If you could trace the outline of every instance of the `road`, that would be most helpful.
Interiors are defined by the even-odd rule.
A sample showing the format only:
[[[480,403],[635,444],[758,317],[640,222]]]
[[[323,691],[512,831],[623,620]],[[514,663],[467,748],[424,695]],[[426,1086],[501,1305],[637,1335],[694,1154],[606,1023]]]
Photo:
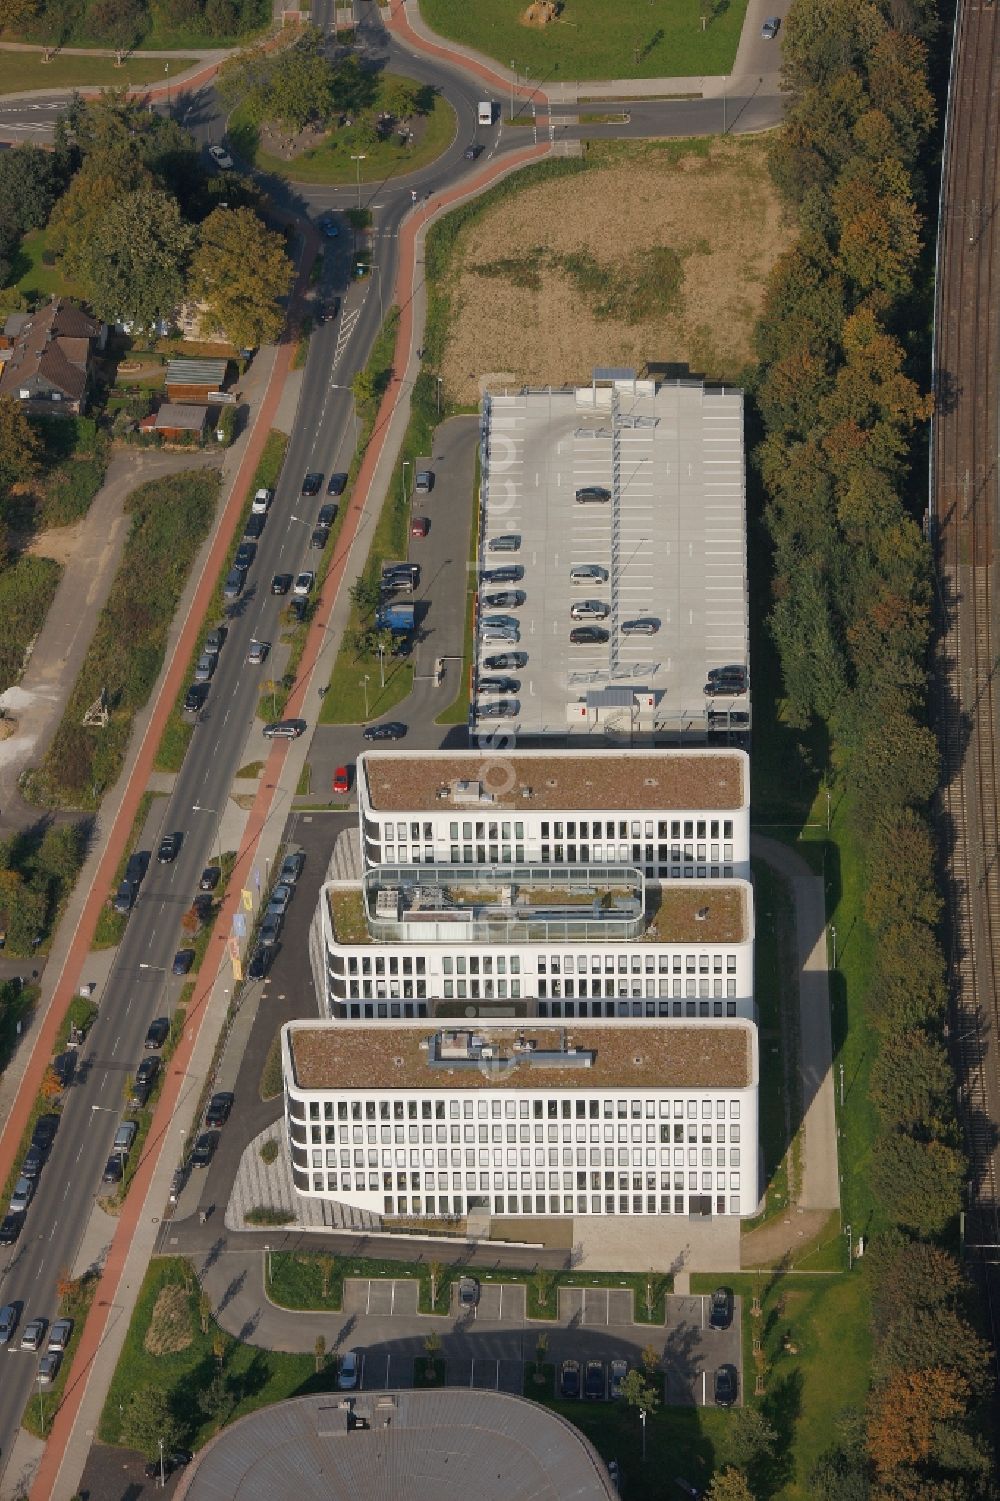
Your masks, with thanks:
[[[180,918],[191,902],[200,871],[216,848],[216,827],[238,765],[266,753],[254,715],[261,673],[246,666],[246,648],[252,636],[278,642],[280,601],[268,592],[271,574],[309,567],[308,539],[321,498],[304,501],[299,492],[305,471],[347,469],[354,445],[350,379],[365,362],[396,276],[398,227],[415,193],[427,195],[479,169],[463,157],[468,142],[478,138],[486,158],[527,145],[532,128],[495,127],[477,137],[475,110],[482,88],[450,65],[416,56],[385,35],[376,4],[361,0],[360,40],[368,57],[441,89],[455,109],[459,124],[454,141],[438,161],[399,181],[362,186],[362,202],[373,211],[374,274],[363,282],[352,282],[348,233],[329,243],[320,291],[343,296],[341,316],[313,333],[284,471],[245,591],[229,612],[229,633],[203,714],[163,814],[162,832],[177,830],[184,836],[177,860],[169,865],[151,864],[106,986],[101,1012],[83,1050],[77,1080],[67,1092],[62,1122],[21,1238],[7,1257],[0,1281],[0,1301],[22,1304],[22,1318],[55,1316],[57,1276],[72,1265],[96,1197],[121,1109],[123,1083],[138,1063],[148,1022],[169,1010],[179,982],[169,975],[172,958],[181,941]],[[576,126],[554,114],[550,133],[626,135],[702,133],[719,127],[719,100],[630,105],[631,118],[616,125]],[[0,1397],[0,1452],[6,1460],[34,1379],[35,1362],[24,1356],[7,1362]],[[16,139],[45,139],[61,100],[0,103],[0,132]],[[279,208],[301,214],[349,207],[355,200],[355,187],[300,190],[282,182],[267,182],[268,190]],[[222,137],[223,127],[211,88],[173,101],[173,108],[204,147]],[[727,102],[737,130],[766,115],[774,102],[764,99]],[[438,706],[425,697],[427,711],[419,743],[437,743],[429,721]],[[328,24],[330,0],[319,0],[316,20]],[[269,670],[281,670],[280,654]]]

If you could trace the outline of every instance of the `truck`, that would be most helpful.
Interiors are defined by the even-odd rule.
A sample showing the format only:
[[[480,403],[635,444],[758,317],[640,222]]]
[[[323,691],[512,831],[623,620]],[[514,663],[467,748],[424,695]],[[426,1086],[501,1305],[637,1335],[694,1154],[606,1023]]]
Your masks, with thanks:
[[[492,100],[482,100],[478,102],[478,124],[489,126],[493,123],[495,106]]]
[[[379,628],[385,628],[397,634],[408,634],[413,632],[415,625],[415,607],[411,604],[393,604],[388,605],[379,612],[376,618],[376,623]]]

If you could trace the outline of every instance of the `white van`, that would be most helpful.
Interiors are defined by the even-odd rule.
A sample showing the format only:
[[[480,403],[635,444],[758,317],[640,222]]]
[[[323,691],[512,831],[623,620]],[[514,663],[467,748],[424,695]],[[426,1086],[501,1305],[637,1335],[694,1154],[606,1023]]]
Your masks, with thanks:
[[[494,104],[492,100],[478,101],[478,124],[488,126],[492,125],[494,117]]]

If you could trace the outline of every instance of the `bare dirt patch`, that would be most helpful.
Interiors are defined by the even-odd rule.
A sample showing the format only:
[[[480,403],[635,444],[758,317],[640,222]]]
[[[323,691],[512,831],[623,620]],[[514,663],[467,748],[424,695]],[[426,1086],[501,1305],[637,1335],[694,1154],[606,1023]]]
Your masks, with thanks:
[[[30,554],[52,559],[64,567],[76,553],[85,521],[81,520],[64,527],[55,527],[39,532],[31,538],[24,550]]]
[[[770,267],[794,237],[767,174],[765,140],[729,140],[680,156],[649,143],[633,161],[614,154],[584,174],[540,183],[502,201],[463,231],[456,245],[451,282],[453,318],[442,367],[449,398],[464,404],[477,402],[482,371],[510,371],[516,383],[539,385],[587,382],[595,365],[644,368],[648,361],[683,364],[713,380],[734,380],[752,358],[751,337]],[[648,278],[668,250],[680,265],[679,281],[669,297],[659,296]]]
[[[182,1352],[192,1344],[191,1316],[188,1291],[182,1286],[173,1284],[163,1287],[157,1296],[148,1328],[144,1340],[144,1347],[153,1357]]]

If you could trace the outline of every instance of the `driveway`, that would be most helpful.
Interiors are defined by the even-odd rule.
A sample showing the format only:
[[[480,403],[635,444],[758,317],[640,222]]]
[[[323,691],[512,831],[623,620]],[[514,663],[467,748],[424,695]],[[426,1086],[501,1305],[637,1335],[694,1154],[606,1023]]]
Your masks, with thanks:
[[[0,706],[18,722],[15,733],[0,743],[0,834],[36,824],[41,812],[24,801],[17,787],[22,772],[40,761],[57,727],[88,648],[99,613],[108,598],[129,529],[124,507],[127,495],[149,480],[197,467],[221,466],[221,450],[196,454],[123,450],[114,452],[102,486],[76,530],[78,534],[44,624],[38,636],[21,682],[0,694]],[[35,549],[44,556],[43,546]]]

